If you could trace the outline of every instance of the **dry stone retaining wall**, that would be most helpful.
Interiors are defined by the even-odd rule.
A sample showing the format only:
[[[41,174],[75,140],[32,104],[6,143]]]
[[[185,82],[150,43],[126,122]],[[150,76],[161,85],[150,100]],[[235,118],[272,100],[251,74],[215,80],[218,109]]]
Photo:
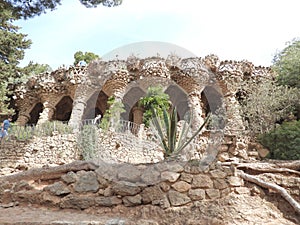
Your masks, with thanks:
[[[44,137],[34,137],[33,139],[25,141],[8,140],[1,143],[0,150],[0,161],[1,175],[20,170],[26,170],[29,168],[40,167],[53,164],[58,165],[69,163],[75,160],[79,159],[79,150],[77,144],[77,139],[75,135],[71,134],[56,134],[56,135]]]
[[[74,134],[53,134],[55,135],[43,137],[35,137],[30,140],[22,142],[14,140],[7,141],[3,141],[0,146],[0,176],[21,170],[26,170],[30,168],[67,164],[79,159],[87,155],[79,144],[79,140],[82,135]],[[156,163],[164,160],[163,151],[156,143],[145,139],[145,137],[138,137],[129,132],[123,133],[117,133],[108,131],[104,132],[98,131],[96,137],[85,140],[85,143],[93,147],[90,157],[84,158],[109,162],[128,163],[132,164],[149,163]],[[250,161],[259,158],[259,153],[255,148],[245,152],[243,148],[237,149],[244,143],[239,143],[235,136],[231,135],[226,135],[220,149],[217,158],[220,162],[231,161],[237,161],[245,160]],[[186,156],[184,160],[201,159],[207,146],[207,137],[204,135],[194,144],[186,148],[183,153]]]
[[[9,204],[21,204],[25,203],[38,204],[63,208],[84,209],[95,207],[111,207],[120,205],[129,206],[127,207],[150,204],[158,206],[164,209],[174,207],[196,204],[197,201],[206,201],[215,200],[224,197],[237,188],[243,186],[243,180],[235,175],[229,167],[225,167],[217,166],[209,171],[205,172],[200,171],[198,166],[194,166],[189,163],[185,165],[175,162],[164,162],[155,164],[139,165],[135,166],[127,164],[108,164],[103,162],[99,167],[94,170],[82,170],[75,172],[71,171],[54,180],[48,180],[20,181],[12,183],[7,182],[0,185],[0,199],[2,205]]]

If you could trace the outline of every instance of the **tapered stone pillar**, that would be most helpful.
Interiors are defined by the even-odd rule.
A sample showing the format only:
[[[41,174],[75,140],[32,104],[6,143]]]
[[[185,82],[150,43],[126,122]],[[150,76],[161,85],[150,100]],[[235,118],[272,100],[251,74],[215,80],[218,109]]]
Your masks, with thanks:
[[[71,116],[68,124],[72,127],[76,129],[77,128],[79,128],[84,112],[84,111],[86,107],[86,102],[82,99],[78,99],[73,102],[73,108]]]
[[[137,124],[142,124],[143,122],[143,114],[144,112],[142,108],[140,107],[134,107],[132,111],[133,115],[133,122]]]
[[[192,130],[196,131],[199,127],[203,124],[204,120],[202,116],[203,112],[201,106],[201,96],[200,92],[195,91],[191,93],[190,92],[189,97],[191,106],[190,107],[193,111],[193,119]]]
[[[43,103],[44,108],[41,114],[40,115],[39,119],[37,123],[37,125],[43,124],[44,123],[48,121],[51,121],[53,116],[55,112],[55,107],[51,105],[48,101],[47,101]]]
[[[16,124],[20,126],[25,126],[30,119],[30,114],[25,112],[20,112],[17,121],[16,119]]]

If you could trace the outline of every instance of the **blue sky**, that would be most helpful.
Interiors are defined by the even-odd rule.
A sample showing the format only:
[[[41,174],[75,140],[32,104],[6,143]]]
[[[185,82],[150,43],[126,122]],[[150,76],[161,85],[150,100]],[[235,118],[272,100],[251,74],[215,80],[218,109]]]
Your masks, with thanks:
[[[218,55],[222,60],[226,59],[239,60],[247,59],[257,65],[271,65],[274,54],[279,50],[285,47],[286,42],[300,36],[299,31],[300,14],[299,12],[300,4],[299,0],[226,0],[207,0],[123,0],[123,5],[113,8],[100,7],[87,10],[78,0],[62,0],[62,5],[55,10],[29,20],[16,22],[18,26],[22,27],[21,32],[27,34],[29,39],[33,41],[31,48],[26,51],[25,58],[20,65],[24,65],[31,61],[50,65],[54,70],[61,65],[71,65],[74,61],[73,56],[76,51],[90,51],[103,56],[115,49],[135,42],[152,41],[166,42],[174,44],[188,50],[201,57],[212,53]]]

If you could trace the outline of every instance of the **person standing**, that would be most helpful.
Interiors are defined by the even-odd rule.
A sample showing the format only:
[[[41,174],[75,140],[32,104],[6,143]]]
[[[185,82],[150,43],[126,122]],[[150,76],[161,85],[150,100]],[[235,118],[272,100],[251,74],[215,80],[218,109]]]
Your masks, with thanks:
[[[3,138],[8,135],[8,130],[10,126],[10,122],[12,121],[12,117],[10,116],[9,115],[8,119],[4,120],[1,126],[0,139],[1,142]]]

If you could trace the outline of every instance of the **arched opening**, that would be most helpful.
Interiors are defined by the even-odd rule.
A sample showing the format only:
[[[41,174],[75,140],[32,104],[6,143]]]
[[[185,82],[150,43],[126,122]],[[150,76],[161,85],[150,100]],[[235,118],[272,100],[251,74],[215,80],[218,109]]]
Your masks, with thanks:
[[[126,120],[140,124],[142,120],[142,118],[140,118],[141,110],[143,110],[139,107],[138,102],[141,98],[145,96],[146,93],[139,87],[132,87],[124,96],[122,101],[125,107],[125,112],[121,114],[121,117],[125,120]]]
[[[108,96],[101,90],[100,92],[96,92],[91,96],[87,102],[87,104],[84,112],[83,119],[93,119],[100,114],[102,119],[104,114],[108,107],[107,100],[108,102]]]
[[[205,114],[206,115],[211,112],[213,114],[219,113],[218,112],[218,110],[221,109],[222,105],[222,96],[215,88],[210,86],[206,86],[202,92],[201,95],[201,99],[203,111]]]
[[[202,92],[201,95],[201,106],[203,110],[203,115],[201,115],[205,118],[210,112],[212,114],[211,121],[209,125],[208,126],[212,129],[219,129],[219,128],[223,129],[225,126],[225,112],[223,108],[223,103],[222,96],[215,88],[210,86],[206,86]]]
[[[186,93],[180,86],[176,85],[171,85],[166,89],[165,93],[169,95],[170,100],[173,106],[177,108],[176,109],[178,114],[178,120],[180,120],[184,119],[184,117],[190,110],[189,106],[189,102],[188,97]]]
[[[55,113],[52,119],[54,120],[65,121],[69,121],[72,112],[73,104],[73,100],[68,96],[64,96],[59,102],[56,106],[55,109]]]
[[[40,116],[40,112],[41,114],[43,110],[43,104],[41,103],[37,103],[33,108],[30,113],[29,116],[30,114],[30,118],[27,123],[28,124],[35,124],[33,125],[37,124],[38,121]]]

